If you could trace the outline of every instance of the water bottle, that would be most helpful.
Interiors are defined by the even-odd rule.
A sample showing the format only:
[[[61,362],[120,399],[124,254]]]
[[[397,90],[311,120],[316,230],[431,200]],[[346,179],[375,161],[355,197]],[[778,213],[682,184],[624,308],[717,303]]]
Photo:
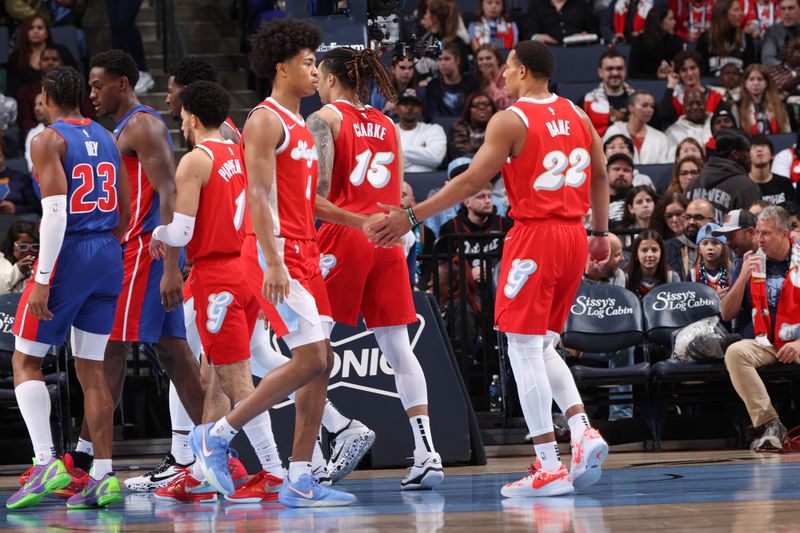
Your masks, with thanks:
[[[763,250],[760,247],[755,254],[759,259],[759,264],[757,268],[753,270],[752,274],[752,278],[760,282],[766,281],[766,263],[767,257]]]
[[[489,388],[489,396],[490,412],[501,412],[503,401],[501,384],[499,375],[494,374]]]

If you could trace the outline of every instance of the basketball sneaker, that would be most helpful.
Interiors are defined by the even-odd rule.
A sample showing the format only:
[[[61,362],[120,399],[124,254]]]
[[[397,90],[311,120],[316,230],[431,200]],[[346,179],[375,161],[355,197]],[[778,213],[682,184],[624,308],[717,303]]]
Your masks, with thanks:
[[[123,500],[118,480],[113,472],[108,472],[99,480],[90,477],[84,489],[67,500],[67,505],[68,509],[85,509],[103,507],[116,503],[121,503]]]
[[[46,464],[38,464],[34,458],[34,466],[27,478],[25,484],[7,500],[6,507],[10,509],[23,509],[39,503],[45,495],[53,493],[68,486],[71,482],[71,478],[64,465],[60,459],[53,457]]]
[[[328,464],[328,470],[330,474],[331,483],[335,483],[343,478],[353,471],[360,461],[367,453],[375,441],[375,433],[358,420],[353,419],[345,428],[333,435],[330,458]]]
[[[235,455],[228,458],[228,470],[234,485],[237,488],[249,481],[249,476],[244,465],[241,462],[235,454],[232,455]],[[234,452],[233,447],[229,451]]]
[[[275,476],[265,470],[261,470],[250,479],[239,486],[233,494],[224,496],[227,501],[235,503],[251,503],[274,502],[278,501],[278,495],[280,488],[283,483],[283,479]]]
[[[444,476],[441,458],[438,453],[427,453],[418,456],[415,450],[414,459],[414,463],[406,477],[401,482],[401,490],[422,490],[431,489],[443,482]]]
[[[65,453],[60,459],[71,477],[71,483],[66,487],[53,492],[53,495],[68,498],[84,489],[89,474],[83,469],[76,466],[76,462],[74,456],[80,452]],[[19,477],[20,486],[24,486],[34,469],[35,464]],[[90,458],[89,466],[91,464],[91,456],[80,453]]]
[[[755,451],[762,450],[774,450],[781,449],[787,434],[785,426],[777,418],[765,424],[765,430],[761,437],[754,439],[751,444],[751,450]]]
[[[323,463],[312,467],[312,477],[316,478],[318,482],[321,486],[332,486],[332,481],[331,476],[328,467],[328,465]]]
[[[198,425],[189,433],[189,442],[196,459],[199,463],[206,479],[213,488],[226,495],[232,495],[236,490],[228,466],[229,444],[227,440],[210,434],[213,423]]]
[[[326,487],[321,486],[314,478],[306,474],[302,474],[296,483],[291,483],[288,478],[285,478],[279,492],[279,502],[285,506],[297,508],[304,507],[333,507],[350,505],[356,501],[356,497],[351,494]]]
[[[136,492],[151,492],[167,486],[181,475],[182,470],[191,466],[193,462],[185,465],[178,463],[169,451],[158,465],[148,472],[140,476],[133,477],[124,481],[125,486],[130,490]]]
[[[573,443],[571,447],[571,455],[570,476],[575,489],[581,489],[595,484],[601,478],[601,465],[608,455],[609,447],[600,434],[596,429],[590,427],[585,429],[579,441]]]
[[[556,496],[571,493],[575,490],[567,468],[562,464],[558,470],[554,471],[549,471],[541,469],[536,470],[534,466],[530,466],[528,475],[517,481],[507,484],[501,489],[501,493],[504,497],[511,498],[522,498],[548,496]]]
[[[217,493],[207,482],[197,480],[191,473],[190,469],[181,469],[178,476],[169,485],[155,490],[154,495],[156,499],[169,502],[192,503],[212,503],[217,501]]]

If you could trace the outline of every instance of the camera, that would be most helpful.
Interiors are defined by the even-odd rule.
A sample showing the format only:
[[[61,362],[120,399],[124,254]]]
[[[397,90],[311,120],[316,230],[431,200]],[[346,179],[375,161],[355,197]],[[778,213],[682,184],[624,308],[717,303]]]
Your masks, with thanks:
[[[368,37],[372,48],[380,48],[395,49],[395,55],[403,57],[411,57],[418,60],[424,57],[436,58],[442,53],[442,42],[436,38],[422,39],[413,34],[408,39],[401,39],[398,13],[400,9],[400,0],[368,0],[367,9],[367,23]]]

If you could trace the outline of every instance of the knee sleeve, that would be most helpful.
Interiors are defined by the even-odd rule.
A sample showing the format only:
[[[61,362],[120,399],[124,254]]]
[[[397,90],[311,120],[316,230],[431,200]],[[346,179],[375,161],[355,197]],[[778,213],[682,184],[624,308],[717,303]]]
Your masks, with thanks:
[[[171,427],[173,431],[190,431],[195,426],[179,398],[177,391],[173,383],[170,381],[169,392],[169,403],[171,423]]]
[[[520,402],[528,428],[533,436],[545,434],[553,431],[552,412],[552,404],[553,398],[544,360],[543,349],[545,337],[534,335],[507,334],[508,340],[508,355],[516,381]]]
[[[403,406],[406,410],[419,405],[427,405],[428,401],[426,380],[421,367],[411,347],[406,326],[391,326],[372,329],[378,344],[387,361],[394,371],[396,387]]]
[[[582,405],[582,401],[572,375],[568,367],[563,359],[556,350],[554,344],[550,344],[545,347],[543,356],[544,358],[545,367],[553,398],[558,405],[562,413],[566,413],[569,408],[578,405]]]
[[[289,358],[280,353],[273,348],[269,341],[269,337],[264,327],[263,321],[258,321],[252,336],[250,345],[251,357],[255,363],[261,367],[268,373],[272,370],[288,362]]]
[[[194,298],[192,298],[183,303],[184,311],[184,318],[187,340],[188,345],[195,356],[199,359],[202,353],[202,345],[196,325],[196,312],[194,306]]]

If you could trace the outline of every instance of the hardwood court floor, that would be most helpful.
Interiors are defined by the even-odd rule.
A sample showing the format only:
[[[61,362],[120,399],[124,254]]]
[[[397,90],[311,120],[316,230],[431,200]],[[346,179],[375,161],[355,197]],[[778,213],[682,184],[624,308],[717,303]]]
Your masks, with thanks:
[[[498,492],[501,485],[520,476],[530,458],[493,458],[487,466],[448,468],[446,481],[435,491],[423,493],[401,493],[398,488],[402,470],[358,471],[339,485],[358,496],[358,505],[347,508],[311,510],[286,509],[277,504],[235,505],[223,501],[204,505],[179,505],[156,502],[150,495],[127,493],[123,505],[100,511],[67,512],[62,501],[52,498],[29,510],[12,512],[1,510],[0,527],[45,531],[210,531],[227,532],[250,531],[413,531],[417,532],[462,531],[533,531],[550,533],[626,531],[684,531],[761,533],[800,531],[800,455],[755,454],[744,451],[704,451],[698,452],[638,453],[611,453],[600,483],[572,496],[524,500],[504,500]],[[15,489],[15,476],[2,476],[0,482],[3,500]],[[120,477],[127,478],[139,472],[120,472]],[[118,468],[133,461],[119,461]]]

